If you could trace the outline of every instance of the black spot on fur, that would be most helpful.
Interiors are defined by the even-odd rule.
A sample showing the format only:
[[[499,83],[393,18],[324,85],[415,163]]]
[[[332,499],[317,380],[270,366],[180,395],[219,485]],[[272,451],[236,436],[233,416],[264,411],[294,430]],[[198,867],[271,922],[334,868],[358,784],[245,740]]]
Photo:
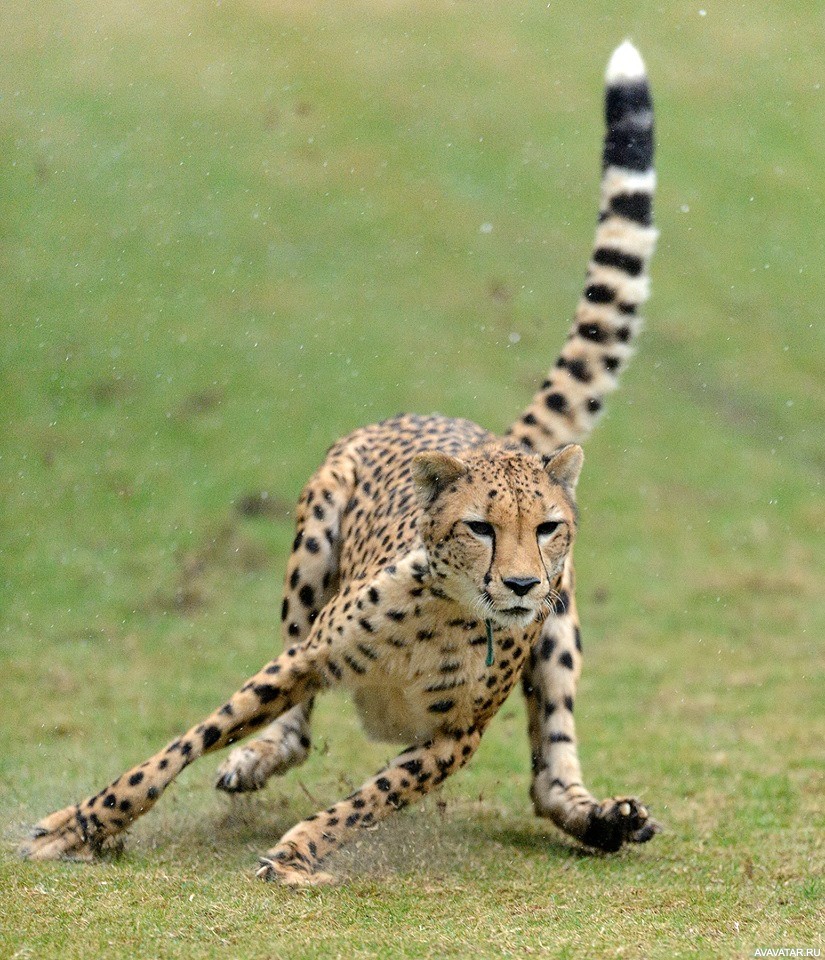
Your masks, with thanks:
[[[428,712],[439,713],[446,713],[453,709],[455,702],[449,699],[433,702],[428,708]]]
[[[652,199],[649,194],[636,192],[620,194],[613,197],[610,204],[612,212],[644,226],[649,226],[652,222]]]
[[[366,673],[366,668],[348,654],[344,654],[343,658],[344,660],[356,674],[362,675]]]
[[[597,324],[593,323],[580,323],[577,328],[578,335],[584,339],[596,343],[606,343],[609,339],[609,333]]]
[[[604,284],[592,284],[587,286],[584,293],[585,299],[592,303],[601,304],[611,303],[615,297],[615,291],[610,287]]]
[[[204,750],[208,750],[212,746],[220,740],[221,733],[220,729],[214,725],[209,725],[203,732],[202,737]]]
[[[551,392],[545,398],[545,404],[549,409],[559,413],[565,413],[568,407],[566,398],[560,392]]]
[[[270,684],[258,684],[253,687],[254,692],[258,697],[262,704],[270,703],[278,697],[280,693],[280,687]]]
[[[540,655],[543,660],[549,660],[555,647],[555,640],[551,637],[545,636],[542,640],[540,651]]]
[[[593,255],[594,262],[601,265],[617,268],[634,277],[641,273],[643,266],[642,258],[622,251],[618,249],[605,247],[597,249]]]
[[[558,365],[565,368],[573,378],[583,383],[589,383],[592,379],[592,375],[585,360],[578,358],[567,360],[569,359],[559,358]]]

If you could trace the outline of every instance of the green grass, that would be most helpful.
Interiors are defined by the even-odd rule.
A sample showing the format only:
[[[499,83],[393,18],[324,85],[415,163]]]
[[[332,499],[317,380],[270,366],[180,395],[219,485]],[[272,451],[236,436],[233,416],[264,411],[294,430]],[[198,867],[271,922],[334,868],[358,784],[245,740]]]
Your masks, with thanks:
[[[0,270],[2,405],[0,812],[0,955],[4,957],[748,957],[758,947],[823,946],[825,519],[822,129],[825,121],[820,19],[808,3],[751,3],[745,8],[675,4],[413,3],[324,0],[314,3],[10,0],[0,8]],[[642,349],[587,452],[578,566],[587,658],[577,708],[584,771],[595,793],[638,792],[669,828],[649,846],[612,857],[586,856],[530,813],[523,708],[516,696],[495,720],[475,761],[436,797],[340,854],[346,886],[298,894],[252,881],[254,858],[298,818],[337,798],[387,759],[387,748],[365,743],[343,698],[326,698],[310,763],[256,797],[230,801],[210,790],[214,760],[195,766],[131,834],[124,858],[92,867],[21,864],[13,849],[26,824],[99,786],[210,710],[276,650],[280,583],[290,538],[290,504],[331,440],[356,426],[405,409],[463,415],[500,429],[521,407],[560,344],[582,280],[596,205],[602,69],[613,46],[628,34],[640,45],[652,75],[658,111],[661,239]],[[245,520],[232,505],[261,489],[273,497],[273,517]]]

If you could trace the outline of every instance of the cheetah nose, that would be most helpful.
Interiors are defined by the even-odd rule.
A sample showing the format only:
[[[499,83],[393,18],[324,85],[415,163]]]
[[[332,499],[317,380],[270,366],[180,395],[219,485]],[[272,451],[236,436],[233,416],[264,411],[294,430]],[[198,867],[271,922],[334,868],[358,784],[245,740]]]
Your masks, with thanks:
[[[502,583],[520,597],[525,596],[534,586],[540,583],[539,579],[535,577],[509,577],[503,579]]]

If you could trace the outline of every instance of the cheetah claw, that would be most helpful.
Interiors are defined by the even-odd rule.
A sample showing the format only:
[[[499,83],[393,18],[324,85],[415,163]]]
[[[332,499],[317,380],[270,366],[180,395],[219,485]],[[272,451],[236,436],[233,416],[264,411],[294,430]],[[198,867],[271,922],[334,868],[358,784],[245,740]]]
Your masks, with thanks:
[[[89,842],[77,816],[77,806],[70,806],[54,813],[40,821],[32,830],[28,840],[19,845],[18,852],[21,857],[28,860],[41,861],[64,859],[89,862],[95,859],[98,851]]]
[[[588,824],[580,839],[583,844],[606,852],[616,852],[624,843],[646,843],[662,830],[661,824],[651,818],[646,807],[634,798],[617,797],[604,800],[591,811]]]

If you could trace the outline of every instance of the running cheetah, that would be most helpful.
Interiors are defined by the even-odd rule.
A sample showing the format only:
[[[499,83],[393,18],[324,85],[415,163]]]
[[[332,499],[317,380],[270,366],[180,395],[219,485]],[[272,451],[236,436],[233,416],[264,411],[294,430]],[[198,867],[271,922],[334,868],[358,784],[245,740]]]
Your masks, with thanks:
[[[598,802],[584,787],[576,748],[573,705],[583,655],[575,603],[572,552],[577,526],[575,490],[584,458],[580,447],[630,356],[648,286],[647,271],[656,236],[651,220],[654,185],[652,104],[643,62],[633,45],[624,42],[611,57],[606,76],[606,123],[599,220],[585,288],[561,356],[523,414],[501,439],[468,420],[406,415],[358,430],[335,444],[301,495],[282,608],[285,649],[207,718],[91,797],[42,819],[21,851],[29,859],[91,858],[154,805],[177,774],[202,755],[235,743],[269,723],[256,739],[230,753],[219,771],[217,788],[233,792],[253,790],[306,758],[313,696],[335,686],[349,689],[370,737],[411,745],[351,795],[291,828],[260,860],[259,877],[298,886],[332,881],[321,865],[358,829],[374,825],[435,788],[470,760],[487,725],[520,679],[528,705],[533,767],[532,795],[535,811],[587,846],[607,851],[649,840],[659,828],[640,801],[625,796]]]

